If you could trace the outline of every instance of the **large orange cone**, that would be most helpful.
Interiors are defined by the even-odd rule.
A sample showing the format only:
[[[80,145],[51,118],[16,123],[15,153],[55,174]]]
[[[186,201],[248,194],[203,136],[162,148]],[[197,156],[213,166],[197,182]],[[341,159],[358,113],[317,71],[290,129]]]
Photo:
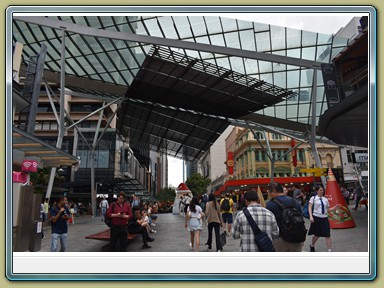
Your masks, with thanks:
[[[328,210],[328,218],[330,223],[330,227],[333,229],[350,228],[354,228],[356,225],[349,210],[348,206],[345,199],[341,193],[339,186],[330,167],[328,173],[328,179],[326,189],[326,196],[330,203],[330,207]]]

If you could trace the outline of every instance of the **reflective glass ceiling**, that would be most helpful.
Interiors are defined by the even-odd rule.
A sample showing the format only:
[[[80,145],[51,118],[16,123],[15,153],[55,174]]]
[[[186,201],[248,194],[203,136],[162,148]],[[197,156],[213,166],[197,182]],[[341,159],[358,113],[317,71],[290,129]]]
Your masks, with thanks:
[[[327,63],[348,44],[348,39],[338,38],[328,35],[259,23],[212,16],[153,16],[149,17],[133,16],[51,16],[48,19],[74,23],[81,28],[90,27],[97,29],[180,40],[190,42],[207,44],[238,49],[242,51],[251,51]],[[265,82],[293,92],[293,96],[287,98],[280,102],[255,112],[257,117],[273,118],[273,127],[279,128],[279,121],[311,125],[311,99],[313,75],[313,69],[281,63],[263,61],[244,57],[177,48],[170,46],[169,49],[197,59]],[[66,31],[66,74],[99,81],[113,85],[127,87],[131,85],[153,45],[149,43],[134,42],[94,36],[88,36],[83,33],[75,33]],[[39,52],[41,43],[48,47],[46,62],[46,69],[60,73],[61,30],[15,20],[13,27],[13,40],[24,44],[25,59]],[[321,72],[317,73],[317,88],[316,113],[317,119],[327,108]],[[252,115],[248,115],[250,120]]]

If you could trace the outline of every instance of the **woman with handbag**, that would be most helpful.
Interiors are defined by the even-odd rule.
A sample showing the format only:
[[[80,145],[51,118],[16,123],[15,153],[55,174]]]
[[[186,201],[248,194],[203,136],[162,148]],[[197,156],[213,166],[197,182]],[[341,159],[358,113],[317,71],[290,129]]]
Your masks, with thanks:
[[[208,250],[212,250],[212,236],[213,228],[215,231],[216,247],[216,251],[219,252],[223,250],[223,248],[220,241],[220,227],[223,227],[223,222],[218,203],[217,202],[213,193],[210,193],[208,197],[208,201],[206,204],[206,216],[208,224],[208,239],[206,243],[204,244],[208,246]]]
[[[190,249],[192,250],[196,249],[195,250],[197,253],[199,251],[200,239],[200,231],[202,231],[202,219],[204,216],[202,209],[198,204],[198,199],[195,195],[191,201],[187,209],[186,213],[185,228],[189,228],[188,229],[190,233]]]

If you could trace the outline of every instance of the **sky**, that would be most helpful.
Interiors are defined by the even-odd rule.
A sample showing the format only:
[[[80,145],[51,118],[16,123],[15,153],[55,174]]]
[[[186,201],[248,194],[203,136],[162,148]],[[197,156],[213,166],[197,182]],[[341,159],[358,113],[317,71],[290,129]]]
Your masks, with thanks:
[[[287,27],[326,34],[335,34],[340,28],[345,26],[354,16],[361,16],[355,14],[345,13],[331,14],[333,15],[325,14],[313,14],[304,16],[296,14],[284,15],[283,14],[267,13],[258,14],[254,13],[238,13],[236,14],[225,14],[225,17],[257,22],[286,27]],[[181,183],[183,182],[183,161],[169,156],[168,159],[168,182],[169,186],[177,187]]]

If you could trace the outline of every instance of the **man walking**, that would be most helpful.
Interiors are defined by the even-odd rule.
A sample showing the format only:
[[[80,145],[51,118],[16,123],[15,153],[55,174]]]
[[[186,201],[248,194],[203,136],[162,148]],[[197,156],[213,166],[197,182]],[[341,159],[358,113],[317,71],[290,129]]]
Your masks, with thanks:
[[[65,252],[67,248],[67,232],[68,230],[67,221],[69,218],[69,211],[67,205],[66,207],[67,201],[67,197],[61,197],[58,202],[57,205],[52,207],[50,212],[51,218],[51,229],[52,233],[51,238],[51,252],[57,252],[58,246],[58,241],[60,238],[60,252]]]
[[[269,210],[274,214],[278,224],[280,233],[280,237],[274,240],[273,244],[277,252],[302,252],[303,242],[298,243],[294,242],[290,242],[282,238],[282,226],[283,210],[281,206],[286,207],[296,208],[300,218],[302,214],[301,210],[301,206],[296,200],[291,197],[285,195],[283,191],[283,186],[279,183],[273,182],[268,185],[268,196],[273,199],[267,202],[266,207]],[[303,225],[304,232],[306,232],[305,228]],[[303,224],[305,220],[301,219]]]
[[[247,207],[243,209],[247,209],[261,231],[265,232],[271,240],[275,239],[279,237],[279,229],[275,217],[273,213],[267,209],[262,207],[258,202],[258,196],[256,191],[252,190],[244,194],[245,203]],[[239,211],[233,225],[232,235],[235,240],[241,238],[240,245],[240,251],[245,252],[258,252],[259,250],[255,242],[255,238],[254,233],[243,211]]]
[[[105,216],[106,212],[109,207],[109,204],[107,200],[103,197],[103,199],[100,203],[99,206],[101,210],[101,221],[104,222],[105,218]]]
[[[232,223],[233,223],[233,216],[232,214],[234,210],[234,205],[233,201],[230,197],[230,195],[228,192],[225,197],[221,199],[220,204],[220,209],[222,214],[222,218],[224,223],[224,232],[228,231],[227,232],[227,235],[230,236]],[[228,224],[228,230],[226,230],[227,222]]]

